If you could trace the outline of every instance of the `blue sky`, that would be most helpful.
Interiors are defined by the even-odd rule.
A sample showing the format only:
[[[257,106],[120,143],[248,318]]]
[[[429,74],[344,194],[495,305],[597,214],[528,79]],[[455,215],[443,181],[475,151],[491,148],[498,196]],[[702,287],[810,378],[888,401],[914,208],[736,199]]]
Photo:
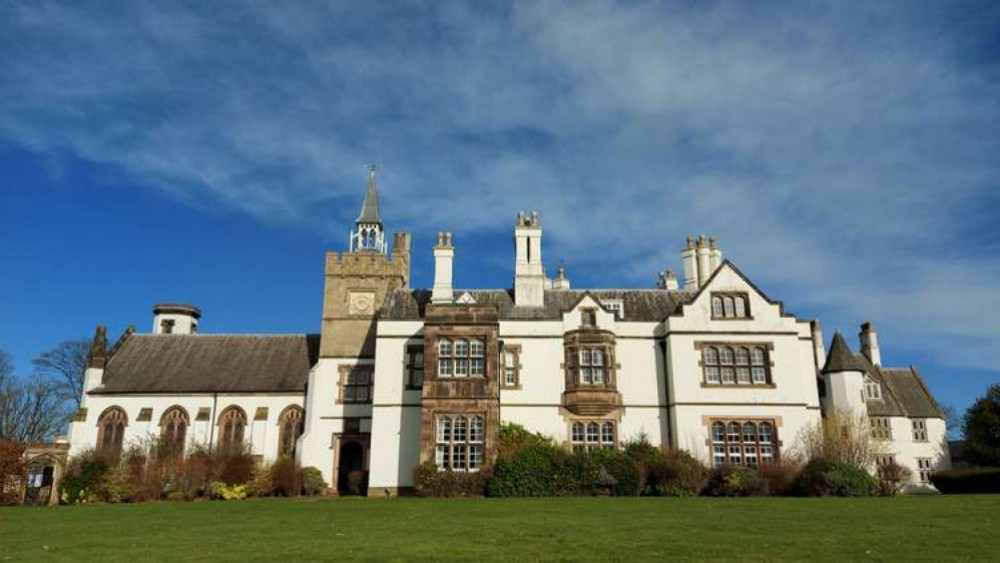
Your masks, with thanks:
[[[679,251],[687,234],[714,234],[725,253],[766,292],[802,318],[821,318],[828,338],[839,328],[855,346],[860,321],[875,322],[887,364],[917,364],[941,402],[962,409],[1000,376],[1000,7],[992,2],[752,3],[697,2],[327,3],[312,2],[66,3],[8,1],[0,7],[0,259],[1,348],[13,354],[22,373],[34,355],[61,340],[89,335],[98,322],[117,333],[130,323],[149,331],[152,302],[170,300],[192,301],[204,308],[203,329],[214,332],[316,332],[320,324],[323,252],[343,249],[363,196],[366,162],[380,162],[383,214],[389,229],[414,232],[414,284],[430,285],[432,233],[444,228],[456,233],[456,284],[471,287],[508,286],[513,272],[510,230],[517,210],[539,210],[546,230],[544,255],[550,270],[564,262],[575,287],[648,287],[659,269],[680,269]]]

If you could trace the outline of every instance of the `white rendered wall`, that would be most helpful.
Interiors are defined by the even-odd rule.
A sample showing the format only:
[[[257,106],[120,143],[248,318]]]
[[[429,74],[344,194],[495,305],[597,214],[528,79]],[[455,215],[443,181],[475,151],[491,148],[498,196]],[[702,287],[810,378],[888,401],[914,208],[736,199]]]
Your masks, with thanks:
[[[890,417],[891,436],[892,440],[880,443],[879,453],[894,455],[896,463],[909,469],[912,473],[911,489],[916,490],[923,488],[934,488],[929,484],[922,484],[918,482],[918,458],[928,458],[933,460],[933,470],[940,470],[951,469],[951,462],[947,444],[947,437],[945,420],[938,418],[928,418],[924,419],[927,431],[927,441],[917,441],[913,440],[912,423],[913,419],[905,417]]]
[[[216,444],[218,437],[218,415],[229,406],[241,407],[248,418],[245,436],[253,454],[263,456],[265,461],[272,461],[277,458],[279,437],[278,418],[285,408],[292,405],[303,406],[303,394],[188,394],[178,395],[85,395],[83,406],[87,409],[86,420],[72,423],[70,430],[71,455],[97,446],[99,416],[106,410],[114,405],[126,411],[128,419],[123,440],[123,447],[142,443],[158,436],[160,432],[160,418],[170,407],[179,406],[186,410],[190,421],[185,440],[186,446]],[[152,408],[152,416],[148,422],[136,421],[142,408]],[[199,408],[210,408],[210,421],[196,421]],[[267,420],[254,421],[257,407],[267,407]]]

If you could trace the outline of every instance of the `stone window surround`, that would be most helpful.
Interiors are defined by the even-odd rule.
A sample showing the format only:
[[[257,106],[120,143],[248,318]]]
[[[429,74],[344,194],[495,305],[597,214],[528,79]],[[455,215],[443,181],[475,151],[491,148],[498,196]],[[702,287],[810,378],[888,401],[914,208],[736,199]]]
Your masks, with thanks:
[[[870,419],[871,432],[872,438],[881,441],[892,441],[892,434],[891,421],[890,417],[872,416]]]
[[[245,434],[248,423],[248,418],[244,409],[236,405],[230,405],[223,409],[218,416],[217,420],[218,438],[218,445],[220,448],[232,445],[238,442],[243,442],[246,438]],[[233,423],[231,427],[227,427],[229,423]]]
[[[619,430],[620,418],[620,414],[614,417],[602,417],[598,418],[588,417],[566,417],[568,442],[569,447],[575,451],[579,448],[586,450],[601,448],[618,448],[620,443],[620,435]],[[598,427],[598,440],[591,445],[591,442],[587,441],[587,430],[590,424],[596,424]],[[583,424],[583,441],[576,441],[574,435],[574,426],[578,424]],[[604,441],[604,430],[606,424],[611,424],[613,431],[613,438],[610,442]]]
[[[522,389],[521,380],[521,371],[524,367],[521,363],[521,345],[512,345],[501,343],[501,357],[500,382],[501,388],[509,390],[518,390]],[[507,384],[507,369],[513,367],[514,379],[514,384]],[[514,366],[507,366],[507,353],[512,353],[514,360]]]
[[[710,301],[711,320],[726,321],[745,321],[754,319],[750,306],[749,296],[747,292],[719,291],[721,292],[711,292]],[[726,298],[733,299],[734,303],[734,310],[733,315],[727,315],[723,308],[723,315],[716,315],[715,300],[720,299],[724,305]],[[742,299],[744,304],[744,316],[737,316],[735,310],[735,302],[737,298]]]
[[[929,442],[926,421],[924,418],[913,418],[911,420],[912,438],[913,442],[921,443],[925,443]]]
[[[339,366],[339,375],[337,401],[340,404],[371,404],[374,385],[374,364],[351,364]],[[346,393],[348,387],[353,387],[357,388],[364,387],[368,387],[367,398],[364,400],[356,400],[356,396],[351,400],[347,400]],[[363,373],[367,374],[367,383],[359,384],[347,384],[351,373]]]
[[[407,343],[405,348],[404,357],[404,372],[406,377],[405,386],[405,390],[420,390],[423,386],[423,381],[426,373],[425,356],[425,348],[423,344],[411,344]],[[414,382],[416,370],[421,373],[421,383],[418,385]],[[419,366],[419,370],[417,369],[418,365],[414,360],[416,352],[420,351],[421,359]]]
[[[772,389],[777,387],[774,378],[774,369],[775,363],[773,358],[774,342],[751,342],[729,341],[696,341],[693,346],[699,353],[698,366],[702,374],[702,380],[700,386],[704,388],[741,389]],[[750,348],[755,347],[762,347],[766,349],[765,365],[768,382],[764,384],[747,384],[707,383],[704,360],[704,348],[711,347],[729,347],[733,348],[742,347]],[[736,366],[734,357],[734,369]]]
[[[98,450],[106,450],[113,449],[116,453],[122,450],[124,443],[124,433],[125,429],[128,425],[128,416],[124,409],[116,405],[114,405],[105,409],[97,419],[97,424],[98,432],[96,445]],[[106,434],[109,418],[115,423],[115,431],[119,435],[110,437],[111,443],[108,443],[109,438]]]
[[[780,429],[782,425],[782,416],[769,417],[765,416],[713,416],[703,415],[702,421],[707,433],[705,442],[708,449],[709,464],[714,466],[714,456],[713,447],[721,445],[726,448],[725,455],[728,461],[729,453],[728,428],[729,424],[735,422],[740,424],[741,439],[739,443],[741,448],[743,443],[742,439],[743,427],[746,423],[752,423],[757,426],[758,437],[759,441],[759,430],[761,423],[770,423],[772,428],[772,437],[770,443],[764,444],[773,448],[770,465],[776,465],[781,463],[781,451],[783,447],[783,442],[780,438]],[[721,423],[726,426],[725,439],[721,444],[713,440],[713,428],[714,423]],[[757,460],[763,460],[760,451],[761,443],[758,441],[750,444],[757,448]],[[741,449],[741,457],[745,457],[745,451]],[[739,465],[746,467],[744,463]]]
[[[617,375],[621,365],[617,363],[616,352],[616,343],[614,334],[609,331],[588,328],[580,330],[567,332],[564,336],[563,342],[564,348],[564,361],[560,366],[564,371],[565,390],[583,389],[604,390],[617,392]],[[580,348],[600,348],[603,353],[603,365],[604,369],[603,382],[599,384],[586,384],[580,382],[579,361],[579,352]]]
[[[438,463],[436,452],[439,446],[445,444],[448,452],[447,461],[449,468],[438,467],[439,472],[446,470],[465,472],[476,472],[480,470],[486,465],[487,425],[486,421],[487,417],[485,412],[470,411],[456,412],[439,411],[434,414],[434,449],[435,453],[434,462]],[[454,440],[455,424],[458,419],[465,419],[465,440]],[[456,445],[464,447],[464,460],[462,468],[454,468],[454,450]],[[448,428],[448,436],[442,441],[438,435],[441,421],[445,419],[449,421]],[[474,422],[477,418],[482,421],[479,440],[472,440],[472,430]],[[479,448],[479,463],[475,468],[471,467],[473,447]]]

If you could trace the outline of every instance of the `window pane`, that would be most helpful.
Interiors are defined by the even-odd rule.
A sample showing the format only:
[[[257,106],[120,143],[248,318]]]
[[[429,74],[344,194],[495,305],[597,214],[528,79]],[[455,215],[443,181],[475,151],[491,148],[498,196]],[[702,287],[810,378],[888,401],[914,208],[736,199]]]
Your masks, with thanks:
[[[723,423],[719,422],[715,422],[712,426],[712,441],[720,443],[724,442],[725,438],[725,427]]]
[[[469,365],[469,360],[466,358],[459,358],[454,360],[455,364],[455,370],[454,375],[457,377],[464,377],[468,375]]]
[[[508,367],[505,371],[505,381],[506,385],[511,386],[516,385],[516,373],[514,368]]]
[[[452,371],[453,365],[452,360],[448,359],[440,359],[439,361],[438,372],[439,376],[448,377],[452,376]]]
[[[741,427],[739,423],[735,422],[730,422],[727,427],[728,440],[731,442],[740,442],[741,436]]]
[[[770,423],[765,422],[760,424],[759,429],[759,441],[764,444],[771,444],[773,437],[773,432],[772,427]]]
[[[471,343],[470,355],[474,357],[483,357],[484,353],[484,345],[483,341],[479,340],[472,340]]]
[[[442,469],[448,469],[448,455],[449,447],[444,444],[437,444],[435,452],[435,462],[438,467]]]
[[[704,362],[706,365],[711,364],[718,364],[718,353],[716,348],[712,347],[707,347],[704,351]]]
[[[602,442],[608,444],[613,444],[615,432],[613,423],[609,422],[605,422],[602,427]]]
[[[455,470],[464,470],[466,467],[466,444],[454,444],[452,451],[452,468]]]
[[[592,379],[594,384],[603,384],[604,378],[604,373],[603,368],[599,367],[593,367],[592,370]]]
[[[706,379],[708,383],[720,383],[720,375],[719,368],[714,366],[706,367]]]
[[[754,446],[746,446],[745,449],[745,461],[747,466],[752,467],[757,467],[758,463],[757,456],[757,448]]]
[[[515,367],[516,361],[515,354],[508,350],[505,354],[505,365],[508,367]]]
[[[743,441],[751,443],[756,442],[756,438],[757,432],[756,425],[748,422],[744,424],[743,429]]]
[[[441,340],[439,344],[439,357],[450,357],[452,354],[452,345],[451,341],[447,340]]]
[[[413,386],[422,386],[423,382],[423,372],[422,368],[417,370],[414,370],[413,375],[414,375],[413,380]]]
[[[584,442],[584,427],[583,423],[577,422],[572,424],[571,438],[572,442],[576,443],[580,443]]]
[[[455,357],[466,357],[469,355],[468,342],[464,340],[455,340],[454,353]]]
[[[600,349],[594,349],[592,352],[592,365],[597,366],[603,366],[603,351]]]
[[[734,368],[730,367],[722,367],[721,370],[722,379],[722,383],[727,384],[735,384],[735,375]]]
[[[437,421],[437,427],[436,440],[439,442],[446,442],[450,440],[451,432],[451,422],[450,418],[444,417],[440,417]]]
[[[469,451],[469,469],[472,470],[478,469],[482,466],[483,460],[483,447],[480,445],[471,445]]]
[[[712,312],[713,316],[718,317],[722,317],[724,313],[723,314],[723,310],[722,299],[718,297],[714,297],[712,300]]]
[[[736,317],[743,318],[747,317],[746,308],[746,303],[744,297],[736,297],[735,300],[735,311]]]
[[[423,352],[421,351],[422,352],[417,352],[413,354],[413,364],[419,366],[423,365]]]
[[[749,365],[749,351],[745,348],[741,347],[736,349],[736,363],[739,365]]]
[[[728,447],[729,462],[734,465],[742,465],[742,449],[739,445],[734,446],[732,445]]]
[[[453,442],[464,442],[467,438],[468,422],[465,417],[456,417],[453,422]]]
[[[591,368],[587,367],[582,367],[584,368],[580,368],[580,382],[584,384],[592,384],[592,375]]]
[[[587,425],[587,443],[597,443],[599,440],[599,427],[597,423],[592,422]]]
[[[737,382],[740,384],[750,384],[751,380],[750,369],[746,367],[737,367]]]
[[[734,305],[733,300],[730,296],[723,299],[724,305],[724,317],[734,317]]]
[[[724,365],[733,365],[733,349],[726,347],[720,348],[720,363]]]
[[[763,349],[754,347],[751,352],[752,360],[753,365],[764,365],[765,359],[765,355]]]
[[[472,418],[470,428],[470,436],[469,438],[470,442],[482,442],[484,434],[484,417],[477,416]]]
[[[591,353],[590,349],[584,348],[585,349],[580,349],[579,354],[579,359],[580,365],[585,366],[590,365],[591,361]]]
[[[473,358],[470,362],[470,375],[477,376],[482,376],[484,373],[484,360],[481,358]]]
[[[712,450],[713,456],[713,467],[718,468],[725,464],[725,446],[713,446]]]
[[[766,370],[762,367],[752,367],[752,379],[754,384],[762,384],[766,383]]]

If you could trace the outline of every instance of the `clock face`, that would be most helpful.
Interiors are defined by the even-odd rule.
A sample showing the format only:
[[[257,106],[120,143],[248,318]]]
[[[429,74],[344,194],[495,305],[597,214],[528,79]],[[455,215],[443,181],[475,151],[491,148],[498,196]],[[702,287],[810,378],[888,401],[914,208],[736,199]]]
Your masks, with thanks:
[[[351,292],[349,300],[349,315],[370,315],[374,313],[374,294],[370,293],[357,293]]]

